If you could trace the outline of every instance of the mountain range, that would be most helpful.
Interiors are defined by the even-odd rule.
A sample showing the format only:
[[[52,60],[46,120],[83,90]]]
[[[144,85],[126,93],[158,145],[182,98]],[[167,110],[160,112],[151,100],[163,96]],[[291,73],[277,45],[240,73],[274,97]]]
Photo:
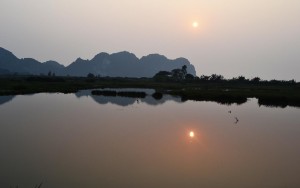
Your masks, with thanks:
[[[181,68],[183,65],[187,65],[187,72],[195,76],[196,76],[195,68],[186,58],[178,58],[174,60],[171,60],[162,55],[156,54],[150,54],[139,59],[133,54],[126,51],[110,54],[102,52],[98,54],[90,60],[84,60],[79,58],[68,66],[65,66],[55,61],[40,62],[32,58],[23,58],[21,59],[15,56],[12,52],[0,47],[0,75],[8,75],[12,74],[27,75],[47,75],[50,71],[56,75],[63,76],[73,76],[84,77],[91,73],[98,76],[123,77],[153,77],[158,71],[170,71],[177,68]]]

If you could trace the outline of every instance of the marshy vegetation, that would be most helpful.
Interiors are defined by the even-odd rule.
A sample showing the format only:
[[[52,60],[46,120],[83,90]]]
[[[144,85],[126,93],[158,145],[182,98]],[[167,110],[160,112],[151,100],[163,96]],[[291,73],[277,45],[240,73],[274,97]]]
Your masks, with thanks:
[[[289,106],[300,107],[300,84],[292,80],[286,81],[274,80],[266,81],[259,78],[247,79],[242,76],[231,79],[224,79],[223,76],[214,74],[210,76],[193,77],[187,74],[183,76],[179,69],[174,72],[175,77],[169,74],[159,74],[151,78],[128,78],[96,77],[74,77],[20,76],[0,77],[0,95],[9,95],[28,94],[44,92],[50,92],[73,93],[79,90],[90,89],[95,89],[92,94],[95,95],[132,97],[139,98],[143,98],[147,95],[142,92],[130,92],[102,91],[106,88],[141,88],[154,89],[158,92],[152,95],[154,98],[159,100],[163,94],[168,94],[182,97],[182,101],[190,100],[201,101],[214,101],[223,104],[241,104],[247,101],[248,98],[257,98],[260,105],[283,107]],[[103,90],[98,91],[99,88]]]

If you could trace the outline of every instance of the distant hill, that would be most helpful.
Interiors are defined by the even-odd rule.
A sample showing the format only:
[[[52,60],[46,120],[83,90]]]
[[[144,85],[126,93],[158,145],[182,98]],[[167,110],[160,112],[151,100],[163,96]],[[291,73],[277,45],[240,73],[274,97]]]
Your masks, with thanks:
[[[14,54],[9,51],[5,49],[0,47],[0,74],[8,74],[8,73],[12,74],[19,73],[17,74],[32,75],[37,75],[44,74],[46,75],[49,71],[54,72],[59,74],[63,74],[65,67],[62,65],[54,61],[50,61],[43,63],[31,58],[27,58],[21,59],[17,58]]]
[[[164,56],[157,54],[151,54],[140,59],[133,54],[126,51],[112,54],[104,53],[103,52],[98,54],[91,60],[84,60],[80,58],[66,67],[54,61],[49,61],[42,63],[34,59],[30,58],[19,59],[14,54],[7,50],[0,47],[0,74],[15,74],[15,73],[28,75],[38,75],[42,74],[47,75],[49,71],[58,75],[85,76],[89,73],[102,76],[119,77],[153,77],[158,71],[170,71],[176,68],[180,68],[185,64],[187,67],[187,72],[195,76],[197,75],[194,67],[186,58],[179,58],[172,61]]]

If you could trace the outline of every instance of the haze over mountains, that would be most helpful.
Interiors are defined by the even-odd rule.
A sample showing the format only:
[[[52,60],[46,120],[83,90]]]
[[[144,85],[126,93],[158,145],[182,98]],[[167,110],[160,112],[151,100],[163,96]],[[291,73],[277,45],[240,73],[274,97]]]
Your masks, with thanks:
[[[162,55],[156,54],[150,54],[139,59],[133,54],[126,51],[112,54],[104,53],[100,53],[90,60],[84,60],[79,58],[74,62],[67,66],[62,65],[55,61],[48,61],[43,63],[31,58],[18,59],[12,52],[0,47],[0,75],[16,74],[27,75],[47,75],[50,71],[56,75],[63,76],[86,76],[90,73],[101,76],[120,77],[153,77],[158,71],[170,71],[177,68],[181,68],[183,65],[187,65],[187,72],[195,76],[196,76],[195,68],[186,58],[178,58],[174,60],[171,60]]]

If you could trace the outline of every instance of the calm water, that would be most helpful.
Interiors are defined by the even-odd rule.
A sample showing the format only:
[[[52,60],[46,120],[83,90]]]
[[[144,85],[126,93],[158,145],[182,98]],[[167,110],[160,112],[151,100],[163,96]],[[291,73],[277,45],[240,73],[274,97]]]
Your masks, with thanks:
[[[159,102],[150,97],[140,100],[127,98],[97,97],[89,95],[89,91],[83,91],[76,94],[40,94],[24,96],[6,97],[0,97],[0,188],[19,185],[20,188],[32,187],[43,181],[43,188],[85,188],[89,187],[168,188],[197,188],[201,187],[218,188],[251,188],[255,187],[272,188],[300,188],[300,109],[287,107],[283,109],[275,108],[259,107],[256,100],[252,99],[240,106],[234,105],[226,106],[211,102],[198,102],[188,101],[181,104],[180,99],[166,96]],[[194,137],[190,137],[190,131],[194,131]],[[235,117],[239,119],[237,123]]]

